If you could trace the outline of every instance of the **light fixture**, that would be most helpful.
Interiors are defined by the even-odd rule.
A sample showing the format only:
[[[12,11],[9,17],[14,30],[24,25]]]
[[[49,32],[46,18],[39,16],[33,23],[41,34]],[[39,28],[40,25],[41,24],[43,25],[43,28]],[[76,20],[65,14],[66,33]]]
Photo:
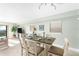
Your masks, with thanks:
[[[39,11],[40,10],[42,6],[48,6],[46,5],[50,4],[50,6],[54,7],[55,11],[56,9],[56,5],[53,3],[41,3],[38,7]]]

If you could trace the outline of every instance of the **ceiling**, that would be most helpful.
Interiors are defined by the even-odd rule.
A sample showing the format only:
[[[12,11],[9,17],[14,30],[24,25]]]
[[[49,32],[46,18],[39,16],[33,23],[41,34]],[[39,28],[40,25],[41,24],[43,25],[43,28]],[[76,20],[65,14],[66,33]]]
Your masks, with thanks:
[[[54,7],[50,6],[49,4],[46,6],[42,6],[40,10],[39,11],[38,6],[41,4],[39,3],[0,3],[0,22],[5,22],[18,23],[24,23],[33,22],[39,18],[44,17],[50,16],[53,15],[51,16],[59,14],[72,10],[79,9],[79,4],[75,3],[71,4],[73,3],[67,4],[69,3],[53,3],[56,5],[56,9],[55,11]]]

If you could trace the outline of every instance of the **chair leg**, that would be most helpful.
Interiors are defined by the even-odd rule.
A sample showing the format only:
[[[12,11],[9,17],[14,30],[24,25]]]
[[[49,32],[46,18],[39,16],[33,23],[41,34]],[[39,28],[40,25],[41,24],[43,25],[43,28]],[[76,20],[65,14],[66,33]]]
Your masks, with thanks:
[[[26,50],[25,52],[26,56],[29,56],[28,52]]]
[[[23,48],[21,48],[21,56],[23,56]]]

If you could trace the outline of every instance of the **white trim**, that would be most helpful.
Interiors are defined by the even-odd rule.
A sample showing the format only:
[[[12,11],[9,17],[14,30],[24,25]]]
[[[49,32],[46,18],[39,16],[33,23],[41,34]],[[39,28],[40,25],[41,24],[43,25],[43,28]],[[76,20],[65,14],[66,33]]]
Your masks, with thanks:
[[[79,49],[75,48],[69,47],[69,50],[72,51],[79,53]],[[64,48],[64,46],[56,44],[52,44],[55,46],[62,48]]]

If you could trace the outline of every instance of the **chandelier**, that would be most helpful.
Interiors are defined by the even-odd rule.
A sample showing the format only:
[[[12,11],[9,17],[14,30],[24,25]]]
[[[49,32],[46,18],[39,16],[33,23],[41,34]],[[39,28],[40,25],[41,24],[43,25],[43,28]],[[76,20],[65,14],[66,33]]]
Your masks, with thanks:
[[[40,10],[42,6],[48,6],[46,5],[50,4],[50,6],[54,7],[55,11],[56,9],[56,5],[53,3],[41,3],[38,7],[39,11]]]

